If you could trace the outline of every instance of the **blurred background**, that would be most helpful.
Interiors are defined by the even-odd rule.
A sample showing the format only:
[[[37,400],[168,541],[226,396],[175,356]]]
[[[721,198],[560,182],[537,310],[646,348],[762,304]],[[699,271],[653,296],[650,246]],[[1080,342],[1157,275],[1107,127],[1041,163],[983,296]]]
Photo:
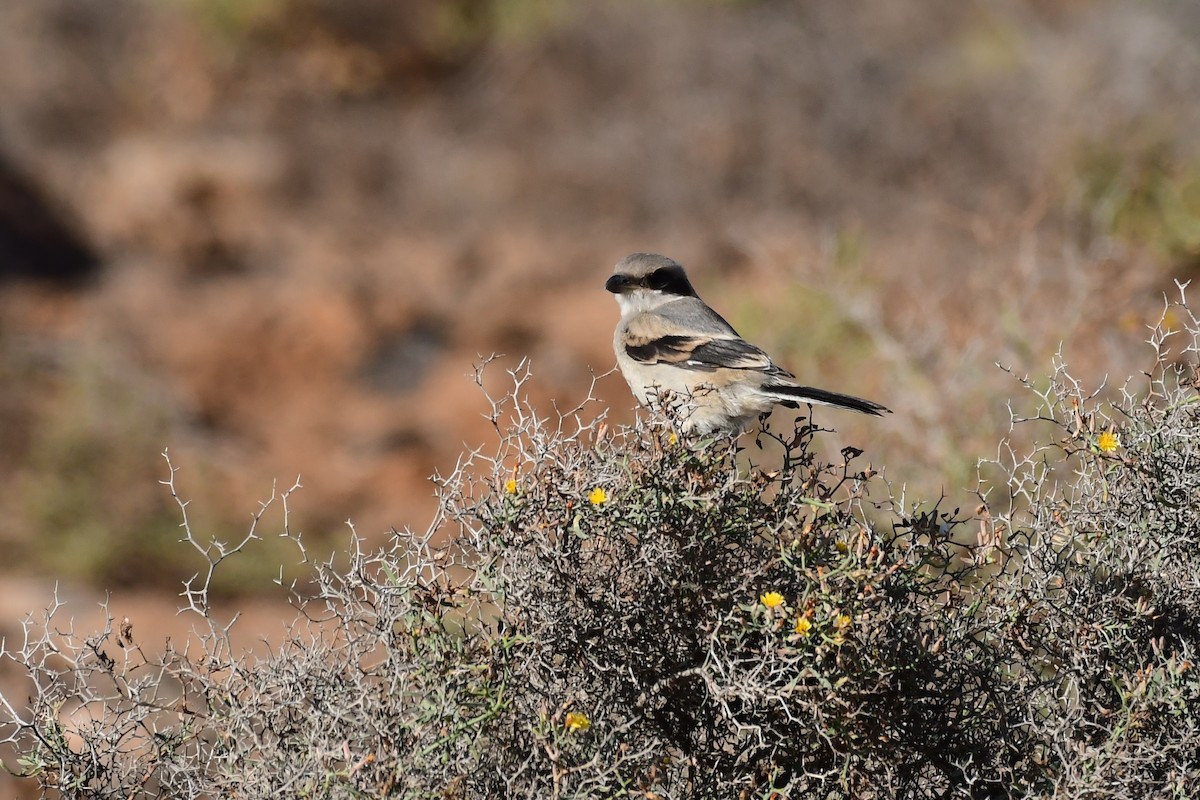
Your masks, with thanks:
[[[348,521],[376,543],[393,527],[425,529],[435,508],[429,474],[451,469],[464,449],[491,441],[472,367],[493,352],[533,360],[532,401],[547,413],[583,400],[593,377],[610,371],[616,306],[601,286],[618,258],[639,249],[666,253],[687,265],[701,294],[741,331],[811,384],[880,400],[897,413],[881,420],[817,411],[831,448],[853,443],[911,495],[971,507],[978,459],[993,456],[1009,425],[1008,403],[1031,400],[996,361],[1020,374],[1047,375],[1058,350],[1085,382],[1121,381],[1149,364],[1145,328],[1200,266],[1200,11],[1196,0],[871,0],[849,4],[831,0],[5,0],[0,5],[0,547],[0,633],[12,634],[22,613],[45,603],[53,583],[86,599],[131,592],[171,620],[180,583],[200,565],[178,541],[178,511],[161,485],[168,446],[198,534],[235,537],[261,501],[302,475],[290,522],[318,549],[344,545]],[[231,561],[219,589],[228,595],[268,591],[283,552],[266,540],[253,558]],[[618,375],[596,386],[614,421],[632,420],[632,399]]]

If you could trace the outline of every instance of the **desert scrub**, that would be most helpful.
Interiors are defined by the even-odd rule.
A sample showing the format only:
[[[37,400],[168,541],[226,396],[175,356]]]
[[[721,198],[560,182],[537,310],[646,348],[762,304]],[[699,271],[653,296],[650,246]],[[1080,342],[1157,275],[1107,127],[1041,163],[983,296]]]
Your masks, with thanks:
[[[203,559],[184,596],[203,636],[198,646],[153,652],[136,641],[136,619],[87,636],[62,631],[60,607],[26,623],[24,639],[3,644],[5,666],[26,674],[28,692],[0,699],[0,729],[8,767],[57,797],[527,798],[1021,798],[1188,797],[1200,794],[1200,681],[1197,677],[1200,423],[1195,378],[1200,327],[1181,297],[1151,336],[1152,365],[1106,401],[1057,366],[1050,381],[1029,385],[1034,409],[1013,423],[1040,426],[1038,447],[1024,454],[1003,445],[989,472],[1006,478],[983,489],[971,513],[868,499],[888,495],[887,483],[848,448],[830,464],[819,460],[810,444],[823,433],[805,418],[791,430],[762,432],[780,448],[681,439],[667,420],[611,430],[593,402],[545,417],[522,400],[530,370],[522,364],[490,404],[497,440],[466,454],[450,474],[434,478],[441,505],[428,531],[398,533],[376,551],[354,536],[338,559],[314,563],[287,524],[288,489],[266,502],[244,540],[216,545],[193,531],[181,499],[184,537]],[[213,577],[255,535],[272,503],[284,506],[283,535],[297,546],[305,577],[284,583],[298,609],[285,642],[263,659],[237,654],[206,598]],[[166,484],[177,498],[173,465]]]
[[[1008,452],[1001,460],[1009,478],[1004,526],[1010,531],[1008,551],[1022,563],[1011,579],[994,582],[1012,598],[1009,637],[1037,648],[1014,677],[1055,779],[1057,796],[1090,798],[1150,796],[1193,797],[1200,793],[1200,681],[1195,668],[1200,639],[1200,398],[1198,391],[1200,327],[1180,287],[1180,301],[1168,303],[1159,324],[1149,332],[1151,367],[1119,389],[1112,404],[1095,402],[1102,390],[1086,391],[1059,360],[1048,388],[1034,391],[1038,398],[1035,415],[1014,418],[1014,424],[1050,424],[1055,435],[1021,456]]]

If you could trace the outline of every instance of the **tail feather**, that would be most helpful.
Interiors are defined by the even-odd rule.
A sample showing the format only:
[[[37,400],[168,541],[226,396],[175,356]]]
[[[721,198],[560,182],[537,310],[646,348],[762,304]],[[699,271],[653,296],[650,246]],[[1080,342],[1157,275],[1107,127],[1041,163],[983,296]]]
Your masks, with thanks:
[[[831,406],[850,410],[865,414],[876,415],[891,413],[889,409],[878,403],[865,399],[813,387],[778,384],[763,386],[765,391],[779,398],[781,404],[791,407],[798,407],[801,403]]]

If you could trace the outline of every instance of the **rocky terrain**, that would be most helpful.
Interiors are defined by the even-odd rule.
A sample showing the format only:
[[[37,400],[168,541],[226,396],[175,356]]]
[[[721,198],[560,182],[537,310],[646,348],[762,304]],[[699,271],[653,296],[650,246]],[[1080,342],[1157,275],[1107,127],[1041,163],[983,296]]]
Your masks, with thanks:
[[[241,531],[260,499],[302,475],[291,524],[334,547],[351,521],[368,538],[428,522],[434,505],[428,476],[489,439],[485,402],[470,374],[488,354],[505,354],[488,380],[530,358],[539,407],[571,407],[614,365],[609,343],[617,309],[601,287],[614,261],[635,249],[669,253],[689,267],[703,296],[806,381],[882,401],[897,413],[882,421],[823,414],[830,448],[853,442],[917,495],[971,504],[976,460],[994,453],[1021,387],[994,364],[1045,375],[1060,347],[1078,375],[1125,377],[1142,367],[1141,333],[1199,258],[1200,7],[1191,2],[882,0],[864,3],[712,2],[617,3],[516,0],[221,0],[8,0],[0,8],[0,155],[8,189],[0,192],[0,352],[0,538],[15,573],[99,588],[174,587],[193,567],[174,541],[177,512],[159,484],[168,447],[197,520],[219,536]],[[615,423],[633,417],[624,383],[609,374],[595,388]]]
[[[473,365],[503,353],[485,381],[497,388],[523,358],[533,362],[532,398],[547,413],[579,403],[592,385],[614,423],[632,419],[631,396],[610,370],[615,305],[601,287],[615,260],[636,249],[668,253],[688,266],[703,296],[807,382],[883,401],[897,413],[883,421],[818,413],[830,449],[854,443],[913,497],[971,506],[978,459],[992,456],[1009,427],[1009,402],[1031,402],[1009,373],[1047,375],[1057,352],[1098,387],[1142,369],[1144,328],[1200,262],[1200,7],[1193,2],[884,0],[865,2],[569,2],[558,0],[8,0],[0,6],[0,511],[0,635],[17,636],[20,615],[48,601],[55,582],[86,609],[108,589],[151,639],[179,629],[174,592],[197,565],[177,540],[178,510],[161,485],[168,447],[198,529],[225,537],[244,530],[259,501],[303,476],[289,522],[322,548],[345,541],[347,519],[371,541],[405,525],[424,529],[434,509],[430,473],[452,468],[463,449],[490,441]],[[227,595],[269,592],[281,557],[268,541],[221,586]],[[268,631],[272,605],[254,605],[252,632]]]

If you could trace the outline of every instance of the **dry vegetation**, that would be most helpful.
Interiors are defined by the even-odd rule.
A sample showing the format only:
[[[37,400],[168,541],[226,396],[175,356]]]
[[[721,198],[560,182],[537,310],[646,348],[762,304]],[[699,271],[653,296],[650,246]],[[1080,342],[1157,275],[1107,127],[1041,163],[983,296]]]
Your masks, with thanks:
[[[325,576],[389,594],[389,579],[347,571],[346,562],[410,569],[386,531],[452,520],[467,506],[436,505],[426,477],[489,435],[488,407],[463,377],[482,352],[530,358],[538,379],[525,385],[529,414],[572,403],[611,364],[610,333],[617,311],[600,287],[612,263],[631,250],[665,251],[687,265],[704,297],[805,380],[882,401],[897,412],[885,422],[822,417],[838,429],[792,445],[803,477],[856,443],[884,476],[841,485],[827,531],[862,522],[872,545],[891,553],[918,499],[975,512],[980,464],[1005,436],[1012,451],[981,467],[984,480],[1044,515],[1012,523],[1035,539],[1053,528],[1096,562],[1079,594],[1054,594],[1056,615],[1029,596],[1018,659],[1048,658],[1038,677],[1073,674],[1069,688],[1002,684],[1028,696],[1044,763],[1070,785],[1138,778],[1147,751],[1105,745],[1119,716],[1135,734],[1148,719],[1189,719],[1160,706],[1137,712],[1137,692],[1176,680],[1161,627],[1192,625],[1181,541],[1122,539],[1187,524],[1186,480],[1156,495],[1155,482],[1189,455],[1182,417],[1171,417],[1177,439],[1146,439],[1151,462],[1073,449],[1101,433],[1051,402],[1077,393],[1065,370],[1127,414],[1173,413],[1145,385],[1120,393],[1123,377],[1154,371],[1142,343],[1176,284],[1200,265],[1200,10],[1194,2],[885,0],[857,3],[505,0],[7,0],[0,4],[0,536],[10,574],[103,589],[165,588],[156,616],[170,616],[178,583],[195,568],[177,541],[178,512],[158,488],[164,446],[185,470],[197,541],[236,541],[263,485],[304,475],[289,513],[314,562],[335,559]],[[719,750],[772,759],[770,745],[743,750],[743,719],[724,705],[655,711],[648,694],[629,714],[630,768],[647,781],[642,756]],[[733,589],[775,574],[785,553],[750,525],[736,558],[766,558],[753,572],[714,575],[706,605],[676,609],[675,624],[724,631],[744,602],[749,651],[712,639],[736,665],[787,629]],[[539,764],[547,749],[592,757],[620,737],[595,716],[590,739],[563,732],[570,695],[489,716]],[[67,276],[11,248],[10,235],[37,229],[13,202],[8,173],[39,190],[82,243],[42,252],[84,254],[89,277]],[[270,591],[278,563],[292,563],[292,537],[265,537],[222,564],[206,591],[214,600]],[[1076,443],[1059,467],[1063,496],[1044,497],[1032,444],[1064,440],[1035,423],[1006,428],[1025,407],[1011,375],[1044,375],[1053,362],[1059,374],[1027,382]],[[594,529],[596,549],[564,553],[510,540],[527,564],[613,581],[611,591],[663,576],[600,572],[600,561],[625,564],[629,542]],[[851,765],[835,781],[902,779],[869,760],[843,762],[849,747],[755,711],[775,687],[770,669],[745,708],[761,736],[777,722],[814,763]],[[305,732],[330,785],[367,778],[389,755],[331,729]],[[102,659],[77,637],[78,667],[99,680],[190,662],[143,639]],[[471,691],[474,666],[496,656],[483,627],[436,640]],[[996,579],[1067,574],[1068,565],[1021,558],[940,567]],[[180,787],[214,779],[213,725],[200,723],[181,756]],[[613,709],[671,669],[650,663],[644,676],[573,687]],[[1053,732],[1045,690],[1067,706],[1096,686],[1092,645],[1113,654],[1107,700],[1063,711]],[[639,428],[620,444],[648,471],[718,466],[676,463]],[[757,490],[742,452],[739,473],[713,472],[707,495],[750,504]],[[610,375],[591,392],[614,428],[633,419],[627,387]],[[601,435],[575,480],[612,478],[619,446]],[[168,714],[111,689],[116,718],[154,727]],[[379,653],[392,645],[315,628],[309,656],[320,662],[322,642]],[[574,514],[527,493],[521,524],[575,522]],[[696,712],[695,736],[663,743],[648,722]],[[890,611],[924,621],[947,601],[940,588]],[[988,726],[1004,724],[981,716],[961,741],[982,771]],[[17,582],[0,573],[0,609],[39,605]],[[1154,558],[1126,591],[1105,566]],[[428,587],[386,613],[462,599]],[[1149,659],[1121,689],[1125,644]],[[1153,729],[1141,743],[1189,742],[1186,731]],[[695,554],[664,532],[655,554]],[[9,653],[24,633],[7,617],[0,626]],[[870,696],[832,713],[879,714]],[[1154,631],[1104,627],[1122,612]],[[24,679],[12,661],[0,666],[0,687]],[[1006,518],[990,497],[980,532]],[[947,637],[968,635],[984,618],[966,616]],[[1134,496],[1174,502],[1146,516]],[[343,553],[347,517],[363,539]],[[1110,516],[1123,487],[1129,520]],[[954,782],[945,763],[921,779]],[[674,797],[689,780],[660,773]],[[58,745],[74,748],[75,711]],[[882,664],[851,647],[858,670]],[[764,463],[789,448],[765,440]],[[231,692],[237,671],[209,677]],[[603,658],[639,643],[618,637]],[[172,780],[159,763],[145,785]],[[490,475],[471,473],[512,502]],[[766,790],[770,770],[745,783]]]
[[[0,372],[4,380],[1,538],[25,566],[48,575],[65,569],[45,553],[90,549],[72,571],[105,584],[133,578],[87,542],[99,536],[127,551],[169,527],[170,513],[152,489],[159,451],[168,444],[195,471],[195,491],[228,535],[266,481],[303,474],[310,491],[296,517],[314,537],[353,517],[368,536],[427,519],[433,504],[424,477],[484,434],[480,405],[461,379],[481,353],[533,358],[542,401],[571,397],[612,362],[608,333],[616,314],[600,284],[610,265],[633,249],[666,251],[690,267],[705,297],[805,378],[883,401],[899,412],[890,425],[868,429],[882,461],[902,456],[914,488],[960,493],[1004,427],[1007,380],[992,364],[1042,371],[1060,345],[1079,374],[1125,376],[1145,367],[1133,346],[1175,279],[1195,267],[1200,65],[1193,3],[1049,2],[704,3],[581,3],[274,0],[195,2],[13,0],[0,7],[0,93],[4,153],[59,201],[104,260],[92,283],[68,292],[22,279],[0,288]],[[619,379],[597,389],[622,421],[632,403]],[[837,426],[857,441],[868,431],[849,418]]]
[[[866,488],[883,480],[849,447],[832,464],[820,461],[810,444],[825,432],[806,419],[787,432],[762,431],[784,449],[782,460],[757,455],[726,439],[686,441],[664,423],[610,429],[594,400],[547,418],[528,405],[529,371],[518,366],[505,393],[489,400],[498,443],[469,453],[438,485],[439,515],[426,533],[402,532],[376,551],[354,536],[340,561],[314,561],[289,525],[290,488],[267,501],[240,542],[209,542],[192,530],[171,463],[166,483],[182,510],[185,538],[205,559],[184,595],[203,635],[196,649],[145,650],[128,617],[87,635],[61,629],[61,606],[31,620],[0,656],[25,675],[31,701],[0,695],[0,741],[10,748],[11,769],[66,797],[527,798],[1065,798],[1194,797],[1200,790],[1200,514],[1195,501],[1200,489],[1200,322],[1183,302],[1172,305],[1151,339],[1155,366],[1109,406],[1061,367],[1014,430],[1036,420],[1049,435],[1028,451],[1009,442],[997,464],[1006,482],[985,489],[973,518],[926,504],[870,503]],[[286,641],[262,659],[240,655],[228,643],[232,626],[208,605],[210,580],[253,539],[273,502],[283,506],[282,537],[295,546],[307,574],[289,584],[296,610]]]

